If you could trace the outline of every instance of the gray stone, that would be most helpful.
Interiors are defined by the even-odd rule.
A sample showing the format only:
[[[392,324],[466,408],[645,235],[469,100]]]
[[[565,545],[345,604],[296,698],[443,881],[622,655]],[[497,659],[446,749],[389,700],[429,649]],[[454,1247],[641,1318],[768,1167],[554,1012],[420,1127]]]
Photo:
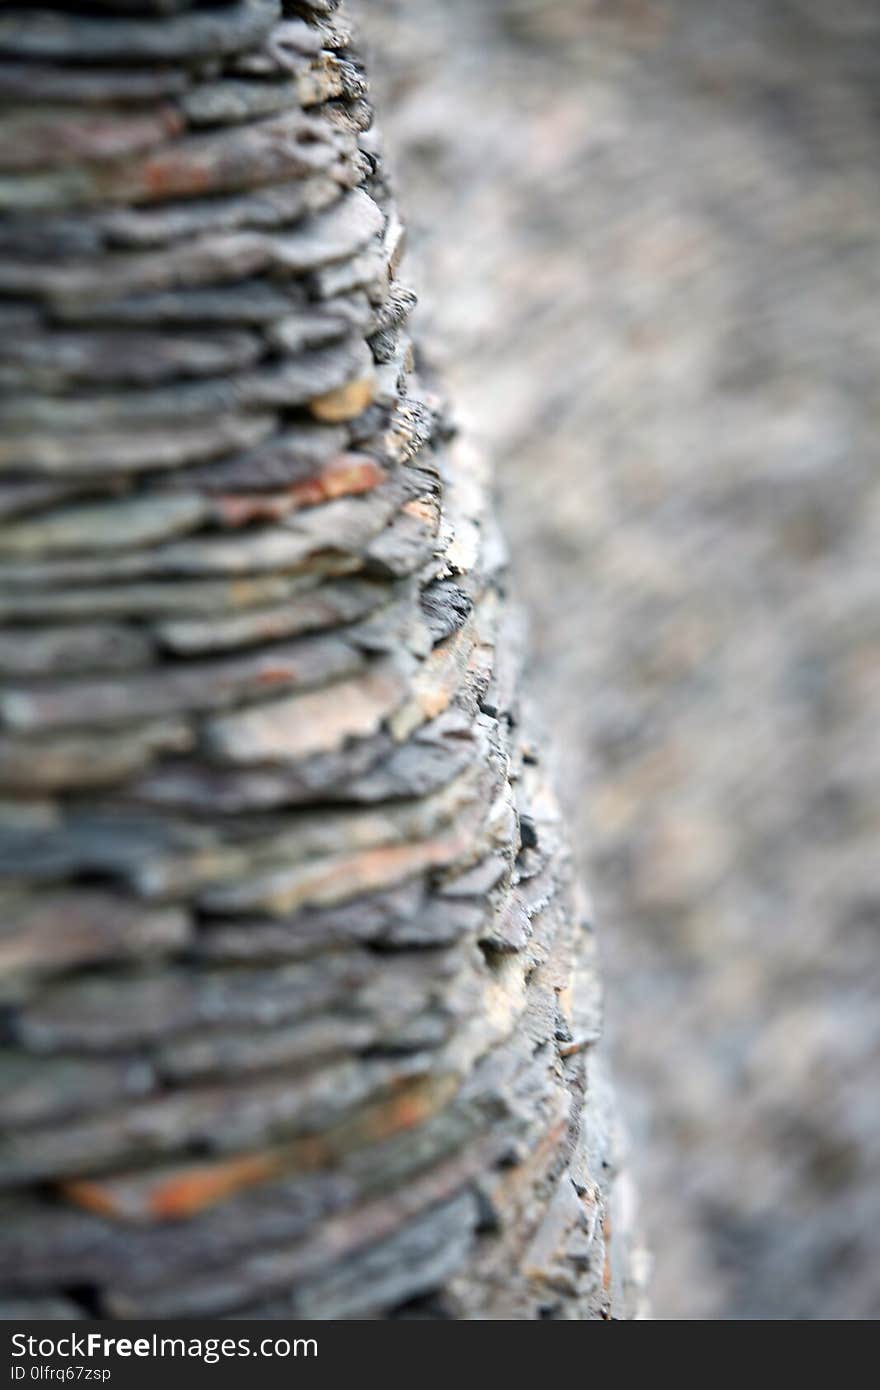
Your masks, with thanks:
[[[43,11],[20,9],[0,17],[0,53],[33,59],[100,60],[172,61],[183,59],[203,60],[213,55],[231,54],[248,48],[266,37],[280,12],[279,0],[237,0],[229,7],[171,15],[160,24],[147,19],[114,18],[113,22]]]

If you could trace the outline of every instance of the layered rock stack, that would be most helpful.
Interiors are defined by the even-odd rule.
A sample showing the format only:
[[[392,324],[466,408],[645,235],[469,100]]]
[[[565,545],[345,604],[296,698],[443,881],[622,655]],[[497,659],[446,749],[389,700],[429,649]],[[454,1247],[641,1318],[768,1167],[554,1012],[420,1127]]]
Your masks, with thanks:
[[[396,277],[402,240],[347,23],[333,0],[107,0],[0,11],[0,667],[0,977],[4,1034],[0,1051],[0,1279],[7,1316],[626,1317],[631,1289],[615,1206],[613,1127],[593,1047],[600,1025],[590,929],[572,891],[559,819],[518,699],[519,620],[506,601],[504,551],[491,522],[483,465],[455,440],[438,401],[416,375],[405,323],[414,298]]]

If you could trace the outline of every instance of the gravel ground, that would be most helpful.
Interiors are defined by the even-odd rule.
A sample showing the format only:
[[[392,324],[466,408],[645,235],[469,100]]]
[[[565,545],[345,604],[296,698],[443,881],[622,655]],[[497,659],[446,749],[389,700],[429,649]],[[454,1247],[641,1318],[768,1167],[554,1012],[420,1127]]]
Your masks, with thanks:
[[[414,232],[410,266],[424,291],[421,329],[445,373],[464,426],[491,448],[520,582],[533,616],[534,680],[558,745],[559,780],[604,931],[609,1025],[655,1262],[654,1311],[661,1318],[831,1319],[880,1317],[880,1145],[877,908],[879,899],[876,698],[880,684],[880,492],[875,464],[880,370],[879,13],[870,0],[726,0],[359,0],[380,65],[388,135]]]

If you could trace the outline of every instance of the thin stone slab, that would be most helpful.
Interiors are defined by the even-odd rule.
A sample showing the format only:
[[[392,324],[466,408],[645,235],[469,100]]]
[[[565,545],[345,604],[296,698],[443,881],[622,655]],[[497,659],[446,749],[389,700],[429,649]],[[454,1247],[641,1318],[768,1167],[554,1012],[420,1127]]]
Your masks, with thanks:
[[[118,325],[207,327],[236,325],[257,326],[268,324],[302,306],[303,296],[295,285],[283,285],[258,279],[245,279],[232,284],[190,289],[161,289],[163,279],[173,283],[174,277],[166,274],[167,268],[155,260],[140,278],[141,286],[161,281],[157,293],[117,293],[104,303],[90,294],[90,275],[81,276],[79,282],[86,281],[85,290],[53,304],[53,312],[58,318],[70,323]],[[259,255],[248,242],[251,253],[247,273],[259,264]],[[193,268],[188,248],[181,248],[178,258]],[[202,278],[212,280],[216,269],[218,280],[225,278],[214,265]]]
[[[221,492],[251,492],[281,488],[289,484],[303,482],[347,449],[348,435],[343,426],[320,425],[308,420],[286,421],[283,429],[247,453],[214,461],[203,467],[190,468],[161,479],[162,485],[170,487],[195,487],[208,493]]]
[[[375,664],[362,675],[336,684],[329,700],[319,692],[294,696],[270,702],[243,712],[224,716],[209,721],[204,730],[208,745],[217,758],[233,763],[288,762],[331,751],[350,739],[365,738],[377,732],[406,699],[407,687],[404,675],[396,661],[387,660]]]
[[[277,431],[277,414],[264,411],[247,412],[228,410],[208,417],[178,422],[172,432],[164,425],[140,424],[136,430],[121,428],[84,428],[68,435],[42,430],[21,432],[0,440],[0,467],[15,475],[25,472],[70,478],[123,478],[130,473],[172,469],[251,447]]]
[[[229,330],[200,335],[99,331],[54,334],[47,340],[37,335],[6,340],[0,345],[0,387],[28,389],[36,386],[51,391],[74,385],[150,385],[179,377],[208,376],[252,366],[266,349],[254,333]]]
[[[159,543],[172,537],[198,528],[211,514],[210,504],[201,495],[194,493],[173,493],[165,495],[120,500],[101,504],[70,506],[56,512],[44,512],[32,518],[0,526],[0,558],[27,558],[49,552],[57,555],[122,550]]]
[[[23,590],[36,586],[52,587],[59,584],[100,584],[159,577],[197,577],[255,576],[280,572],[347,573],[364,567],[364,561],[355,559],[351,542],[374,535],[394,512],[394,501],[383,496],[374,510],[328,515],[330,508],[341,508],[345,502],[358,499],[340,499],[330,502],[310,526],[308,512],[284,525],[258,527],[238,535],[194,537],[143,551],[85,559],[75,557],[38,564],[0,564],[0,583]],[[335,519],[347,526],[347,535],[340,535]],[[334,556],[334,540],[339,536],[339,549]]]
[[[159,62],[185,59],[202,61],[212,56],[235,54],[264,41],[280,12],[280,0],[236,0],[232,5],[171,15],[158,24],[150,19],[116,18],[111,22],[43,10],[19,9],[0,16],[0,53],[21,58],[73,61],[110,61]]]
[[[92,111],[83,112],[75,105],[53,108],[45,105],[38,108],[20,108],[0,113],[0,173],[4,174],[35,169],[45,169],[80,159],[104,160],[137,155],[181,133],[184,127],[183,118],[171,105],[127,113]]]
[[[125,390],[110,394],[77,393],[75,397],[49,397],[19,393],[0,403],[0,422],[8,432],[0,459],[20,447],[19,438],[27,439],[29,430],[40,429],[56,432],[60,440],[67,434],[86,434],[97,429],[132,428],[176,421],[182,424],[240,410],[270,406],[290,408],[306,404],[349,382],[369,378],[374,366],[364,342],[353,337],[342,344],[295,356],[261,370],[200,381],[182,382],[149,390]]]
[[[231,581],[167,580],[161,583],[125,584],[96,588],[68,588],[10,595],[0,591],[0,614],[4,622],[51,622],[58,619],[110,618],[114,617],[151,618],[191,615],[209,619],[263,605],[284,602],[309,592],[321,582],[322,574],[319,566],[315,572],[303,575],[272,574]]]
[[[0,1050],[0,1124],[11,1127],[58,1123],[88,1106],[101,1105],[111,1106],[127,1099],[148,1094],[155,1087],[155,1076],[149,1064],[128,1059],[103,1059],[66,1056],[49,1059],[44,1056],[30,1057],[7,1047]]]
[[[286,61],[281,69],[292,75],[273,81],[229,78],[199,85],[188,93],[181,104],[191,125],[226,125],[249,120],[287,108],[297,103],[306,108],[340,97],[358,98],[364,95],[366,83],[354,65],[330,53],[313,52],[305,55],[290,43],[290,31],[287,25],[279,25],[273,33],[274,51],[284,53]]]
[[[355,179],[355,171],[341,158],[327,170],[278,186],[270,185],[252,192],[220,199],[192,198],[133,208],[123,208],[93,214],[90,224],[96,236],[109,247],[133,250],[169,246],[183,238],[221,231],[248,229],[268,230],[285,227],[308,215],[320,212],[340,198],[346,186]]]
[[[148,635],[135,627],[118,624],[88,622],[82,625],[49,627],[0,629],[0,671],[9,676],[55,676],[98,670],[125,670],[148,664],[155,651],[154,644]]]
[[[92,66],[84,65],[68,66],[32,61],[24,63],[0,59],[0,100],[7,102],[46,102],[50,104],[69,102],[88,107],[136,105],[182,94],[191,83],[186,70],[170,67]]]
[[[372,942],[379,945],[421,947],[448,945],[474,932],[484,917],[470,904],[449,905],[435,900],[424,879],[416,878],[380,893],[364,896],[355,915],[347,905],[300,910],[286,918],[203,919],[204,930],[195,944],[195,951],[206,960],[253,963],[296,960],[354,944]]]
[[[179,718],[133,725],[127,718],[118,729],[109,733],[103,728],[100,733],[74,732],[65,735],[41,736],[34,739],[0,734],[0,789],[4,792],[54,792],[85,789],[112,785],[144,771],[160,753],[187,753],[195,745],[195,732],[189,723]]]
[[[385,602],[388,596],[388,586],[365,580],[356,580],[345,583],[327,583],[284,604],[266,608],[254,608],[226,617],[212,615],[205,619],[173,618],[155,626],[156,639],[163,648],[178,655],[197,655],[277,640],[352,622],[367,615]],[[0,635],[0,662],[2,662],[2,635]]]
[[[0,691],[0,718],[7,726],[24,730],[47,730],[60,727],[111,724],[194,710],[215,710],[285,688],[313,686],[354,673],[364,665],[364,659],[352,644],[329,634],[304,642],[269,647],[258,652],[222,661],[196,663],[158,668],[155,672],[98,680],[82,679]]]
[[[90,963],[158,958],[184,947],[192,934],[187,913],[178,907],[148,908],[122,897],[96,891],[82,890],[20,898],[6,896],[3,902],[3,921],[0,936],[0,988],[5,988],[11,980],[25,975],[41,977],[55,975]]]

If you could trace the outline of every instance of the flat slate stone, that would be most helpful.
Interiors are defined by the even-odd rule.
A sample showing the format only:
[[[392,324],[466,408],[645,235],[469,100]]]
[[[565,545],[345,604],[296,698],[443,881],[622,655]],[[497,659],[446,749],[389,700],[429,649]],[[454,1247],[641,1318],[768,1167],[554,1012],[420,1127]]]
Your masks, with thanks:
[[[80,392],[70,397],[49,397],[17,393],[0,404],[0,423],[8,430],[8,448],[14,448],[17,437],[40,428],[64,434],[123,426],[129,428],[162,422],[198,420],[237,410],[269,406],[301,406],[354,380],[361,380],[372,372],[372,361],[365,343],[354,337],[338,345],[291,357],[262,370],[135,391],[127,390],[102,395]]]
[[[119,550],[155,544],[176,535],[196,529],[210,514],[210,504],[198,493],[170,493],[163,495],[68,507],[56,512],[44,512],[32,518],[0,526],[0,557],[32,557],[46,552],[57,555]]]
[[[196,734],[184,719],[166,719],[159,723],[134,724],[127,722],[110,734],[103,728],[99,734],[80,732],[31,739],[0,734],[0,792],[55,792],[81,790],[112,785],[143,771],[161,753],[183,753],[193,749]]]
[[[238,0],[231,5],[170,15],[160,23],[147,19],[114,18],[113,22],[44,10],[15,9],[0,16],[0,53],[22,58],[73,61],[111,61],[158,62],[185,59],[202,61],[210,56],[231,54],[248,49],[265,39],[280,13],[280,0]]]
[[[270,646],[259,652],[219,661],[156,668],[154,672],[97,680],[83,679],[6,689],[0,693],[0,721],[13,728],[31,730],[125,722],[193,710],[221,710],[250,696],[254,698],[289,687],[307,687],[352,674],[364,665],[364,659],[353,646],[333,634],[298,643]]]
[[[406,699],[407,685],[397,663],[387,660],[377,663],[360,676],[339,682],[328,692],[297,695],[208,721],[205,733],[209,748],[220,759],[235,763],[288,762],[331,751],[348,739],[366,738],[375,733]]]
[[[173,618],[157,624],[154,630],[157,640],[162,647],[179,655],[193,655],[232,649],[303,634],[352,622],[367,615],[387,600],[388,587],[377,582],[356,580],[347,582],[326,583],[285,603],[268,608],[251,608],[227,617],[211,615],[206,618]],[[2,637],[0,633],[0,665],[2,665]]]
[[[37,386],[50,392],[76,385],[150,385],[182,377],[210,376],[225,371],[235,371],[253,365],[266,350],[258,335],[241,330],[184,335],[152,332],[96,330],[53,334],[48,340],[37,335],[5,340],[0,345],[0,386],[25,390]]]
[[[147,908],[122,896],[87,890],[67,891],[17,899],[11,896],[3,902],[3,926],[0,935],[0,981],[4,986],[10,978],[24,975],[45,977],[59,974],[70,968],[97,962],[156,959],[184,947],[192,934],[188,914],[178,907]]]
[[[95,110],[83,112],[76,105],[51,107],[44,104],[40,107],[20,108],[0,113],[0,172],[7,173],[49,168],[76,160],[105,160],[136,155],[181,133],[185,123],[179,112],[171,105],[126,113]]]
[[[88,276],[80,276],[87,281],[86,290],[53,305],[53,311],[57,317],[68,322],[157,327],[172,325],[197,326],[269,324],[301,306],[303,297],[294,284],[283,285],[255,279],[203,289],[160,289],[155,293],[118,293],[105,302],[90,297]],[[174,279],[160,263],[164,257],[154,261],[141,277],[141,284]],[[251,253],[248,263],[250,269],[259,264],[259,256],[249,242]],[[188,248],[181,248],[180,258],[191,267]],[[203,278],[212,279],[210,272]]]
[[[190,78],[185,70],[168,66],[135,68],[128,66],[114,67],[108,64],[67,66],[31,61],[25,63],[0,59],[0,98],[5,102],[46,102],[52,104],[68,102],[87,107],[139,105],[185,92],[190,84]]]
[[[0,439],[0,469],[16,475],[25,472],[70,478],[123,478],[130,473],[171,469],[253,446],[276,431],[277,416],[268,412],[227,410],[194,420],[177,422],[172,432],[166,425],[139,424],[134,430],[123,427],[91,428],[86,426],[68,435],[58,432],[26,430]]]
[[[0,616],[4,622],[51,622],[57,619],[82,619],[115,617],[154,618],[189,615],[220,619],[221,615],[242,612],[250,607],[285,601],[308,592],[321,581],[319,572],[305,575],[272,574],[234,581],[167,580],[160,583],[115,584],[110,587],[87,587],[17,593],[13,597],[0,591]]]
[[[322,210],[339,198],[354,174],[342,159],[330,167],[307,178],[220,199],[188,198],[152,206],[127,207],[93,214],[90,224],[96,236],[109,247],[133,250],[168,246],[183,238],[219,231],[246,229],[275,229]]]

